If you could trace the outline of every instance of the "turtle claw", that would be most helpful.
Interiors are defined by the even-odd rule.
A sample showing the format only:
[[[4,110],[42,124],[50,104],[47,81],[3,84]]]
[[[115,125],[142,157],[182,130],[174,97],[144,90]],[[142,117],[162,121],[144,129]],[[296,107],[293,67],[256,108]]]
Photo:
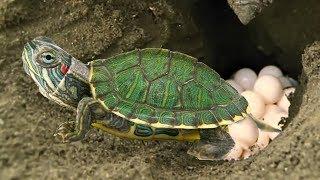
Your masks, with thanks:
[[[75,135],[75,124],[72,120],[71,122],[65,122],[59,125],[59,126],[54,134],[54,137],[60,142],[67,143],[73,141],[70,139],[72,139],[71,137]]]
[[[73,121],[69,121],[71,122],[65,122],[59,125],[59,126],[57,129],[55,134],[53,136],[60,140],[57,141],[65,143],[72,142],[82,140],[85,136],[86,131],[80,131],[76,129],[76,123]]]
[[[54,134],[54,136],[57,140],[58,141],[63,143],[67,143],[70,142],[68,139],[66,134],[64,133],[58,132]]]

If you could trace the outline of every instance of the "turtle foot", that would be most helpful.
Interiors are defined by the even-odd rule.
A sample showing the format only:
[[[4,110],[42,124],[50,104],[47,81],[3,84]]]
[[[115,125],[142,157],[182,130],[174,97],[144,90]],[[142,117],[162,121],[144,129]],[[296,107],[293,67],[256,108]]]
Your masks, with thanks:
[[[231,150],[235,145],[234,141],[233,140],[227,132],[221,128],[217,128],[213,130],[202,130],[201,135],[202,139],[197,143],[192,146],[188,151],[188,154],[194,156],[200,160],[223,160],[228,155]]]
[[[69,122],[65,122],[61,124],[60,124],[55,133],[54,136],[59,142],[67,143],[69,142],[76,141],[81,139],[81,137],[78,137],[78,134],[75,129],[75,122],[73,121],[67,121]]]
[[[233,147],[230,143],[221,141],[221,142],[214,143],[210,143],[200,142],[189,149],[187,153],[190,155],[195,156],[197,159],[202,160],[224,160]]]

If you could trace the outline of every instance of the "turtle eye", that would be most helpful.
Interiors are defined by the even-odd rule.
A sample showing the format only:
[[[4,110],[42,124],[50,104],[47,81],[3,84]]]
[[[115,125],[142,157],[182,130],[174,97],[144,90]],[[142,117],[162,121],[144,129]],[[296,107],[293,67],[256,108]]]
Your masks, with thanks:
[[[53,53],[49,52],[44,52],[42,53],[41,53],[39,57],[37,59],[37,63],[41,66],[47,68],[51,68],[57,66],[59,63],[56,57]]]

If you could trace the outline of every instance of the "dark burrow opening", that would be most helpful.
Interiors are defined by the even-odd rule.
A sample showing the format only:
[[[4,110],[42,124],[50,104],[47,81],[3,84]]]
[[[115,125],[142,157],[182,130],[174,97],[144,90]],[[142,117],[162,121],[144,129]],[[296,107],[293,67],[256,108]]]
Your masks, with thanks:
[[[320,6],[317,6],[317,0],[311,0],[307,2],[303,2],[298,0],[293,0],[276,1],[254,20],[247,25],[241,24],[237,17],[229,6],[226,0],[219,0],[215,1],[207,0],[195,0],[189,2],[189,7],[203,37],[204,57],[200,57],[200,61],[202,61],[209,65],[219,73],[223,78],[228,78],[237,70],[244,67],[248,67],[258,72],[263,67],[267,65],[276,65],[281,68],[284,73],[297,80],[302,71],[301,56],[305,47],[317,39],[320,39],[320,34],[314,29],[320,29],[318,21],[320,14],[315,12],[320,12]]]
[[[228,78],[232,73],[241,68],[246,67],[253,69],[257,72],[264,66],[270,64],[280,65],[276,61],[276,52],[272,52],[267,54],[260,50],[257,44],[251,36],[255,33],[248,27],[242,24],[238,19],[236,15],[229,6],[226,0],[211,1],[205,0],[195,2],[194,11],[196,21],[199,25],[203,34],[205,53],[207,57],[202,59],[225,78]]]

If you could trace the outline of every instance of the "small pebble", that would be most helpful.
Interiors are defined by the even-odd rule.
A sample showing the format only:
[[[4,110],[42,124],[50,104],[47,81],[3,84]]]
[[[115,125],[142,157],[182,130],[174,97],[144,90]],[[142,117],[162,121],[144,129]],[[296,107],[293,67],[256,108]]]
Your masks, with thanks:
[[[231,79],[230,79],[225,82],[229,83],[229,85],[230,85],[235,89],[236,89],[238,93],[242,93],[244,90],[242,87],[233,80]]]
[[[245,89],[246,90],[252,90],[255,82],[257,78],[257,77],[256,73],[252,70],[248,68],[244,68],[239,70],[235,73],[234,78],[235,82]]]
[[[258,76],[260,77],[266,75],[271,75],[278,78],[279,77],[283,76],[283,74],[281,70],[276,66],[272,65],[268,65],[270,66],[265,66],[265,67],[261,69]]]
[[[252,115],[256,118],[260,118],[264,115],[265,111],[265,104],[263,98],[258,94],[252,91],[248,90],[240,94],[248,101],[248,102],[251,112]]]
[[[275,103],[280,100],[280,99],[282,95],[282,86],[278,78],[275,77],[270,75],[265,75],[258,78],[254,86],[254,91],[262,96],[266,104],[271,104]]]
[[[4,125],[4,121],[0,118],[0,125]]]
[[[237,143],[241,145],[244,149],[248,149],[250,146],[254,145],[257,139],[259,134],[258,129],[254,121],[249,117],[248,117],[243,120],[239,121],[228,126],[230,135],[235,142],[237,145]]]
[[[193,170],[195,168],[192,166],[187,166],[188,171],[189,170]]]

